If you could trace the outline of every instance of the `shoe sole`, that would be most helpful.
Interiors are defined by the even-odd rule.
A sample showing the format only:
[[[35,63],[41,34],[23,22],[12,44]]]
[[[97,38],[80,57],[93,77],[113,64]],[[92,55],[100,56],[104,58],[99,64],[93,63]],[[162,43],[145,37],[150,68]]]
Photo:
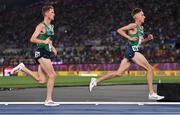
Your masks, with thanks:
[[[51,107],[59,106],[59,104],[55,105],[52,105],[44,104],[44,106]]]
[[[22,70],[23,67],[24,69],[25,65],[22,63],[19,64],[19,65],[14,68],[12,70],[10,73],[13,74],[18,72]],[[21,66],[17,69],[14,69],[18,67],[18,66]],[[22,69],[19,69],[20,68]]]
[[[154,98],[154,99],[153,98],[149,98],[149,100],[157,100],[161,100],[165,98],[166,97],[163,97],[158,99]]]
[[[90,87],[90,84],[89,86],[89,90],[90,94],[92,90]]]

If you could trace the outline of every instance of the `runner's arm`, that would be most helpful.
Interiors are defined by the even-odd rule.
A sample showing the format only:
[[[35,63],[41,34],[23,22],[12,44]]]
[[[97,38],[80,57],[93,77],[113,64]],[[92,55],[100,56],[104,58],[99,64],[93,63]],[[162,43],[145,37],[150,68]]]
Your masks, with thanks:
[[[154,39],[152,34],[149,34],[147,38],[146,36],[145,40],[144,38],[141,43],[144,43],[142,44],[149,42],[149,41]]]
[[[132,38],[128,35],[127,35],[126,31],[133,29],[138,25],[134,23],[132,23],[130,24],[125,26],[118,29],[117,32],[122,36],[127,39],[131,41],[135,41],[138,39],[136,38]]]
[[[41,40],[37,39],[37,38],[43,29],[43,25],[41,24],[39,24],[36,28],[30,40],[32,43],[43,44],[41,43],[45,44],[49,44],[50,40],[51,39]]]

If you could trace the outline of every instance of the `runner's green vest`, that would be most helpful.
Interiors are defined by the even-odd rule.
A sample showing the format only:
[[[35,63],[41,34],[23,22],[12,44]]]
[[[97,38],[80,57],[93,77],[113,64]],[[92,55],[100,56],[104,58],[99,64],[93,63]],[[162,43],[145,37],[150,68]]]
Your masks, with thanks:
[[[44,25],[45,29],[45,33],[38,35],[37,39],[38,38],[40,40],[46,40],[48,38],[52,40],[52,39],[54,35],[54,27],[55,26],[51,25],[49,27],[43,22],[41,23]],[[49,44],[45,44],[41,43],[42,44],[37,44],[37,47],[40,48],[45,49],[47,51],[51,52],[51,48],[50,48]]]
[[[130,46],[138,46],[139,47],[141,43],[142,38],[140,37],[143,37],[144,33],[143,26],[138,27],[137,25],[136,29],[137,27],[137,31],[136,34],[127,34],[132,38],[134,37],[138,39],[135,41],[129,41]]]

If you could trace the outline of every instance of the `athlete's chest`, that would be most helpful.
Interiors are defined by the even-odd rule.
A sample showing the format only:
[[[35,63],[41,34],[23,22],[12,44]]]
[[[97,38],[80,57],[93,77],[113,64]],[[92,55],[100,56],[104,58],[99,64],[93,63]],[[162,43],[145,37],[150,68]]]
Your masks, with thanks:
[[[52,25],[45,27],[45,33],[50,36],[54,35],[54,26]]]
[[[143,26],[139,27],[137,27],[128,31],[129,32],[127,33],[133,37],[138,37],[139,39],[139,37],[144,35],[144,33]]]

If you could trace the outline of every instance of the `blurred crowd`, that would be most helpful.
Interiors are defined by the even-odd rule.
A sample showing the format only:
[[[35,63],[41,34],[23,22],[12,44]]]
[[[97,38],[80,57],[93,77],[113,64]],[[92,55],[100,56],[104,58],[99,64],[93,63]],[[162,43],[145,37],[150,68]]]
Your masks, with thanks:
[[[88,63],[120,63],[124,55],[124,50],[128,41],[118,35],[116,31],[119,28],[133,21],[131,14],[132,9],[136,7],[142,8],[146,17],[144,25],[145,37],[150,33],[154,35],[154,40],[143,46],[145,56],[151,63],[164,62],[180,62],[179,49],[177,45],[180,41],[179,29],[178,29],[180,21],[180,11],[178,10],[180,7],[178,0],[169,1],[167,0],[162,1],[156,0],[140,0],[136,1],[128,0],[50,0],[55,8],[56,17],[53,23],[55,26],[55,38],[53,43],[58,51],[58,56],[52,58],[53,60],[69,64],[74,64],[79,63],[83,64]],[[27,64],[35,64],[33,51],[37,48],[35,44],[30,43],[30,38],[37,24],[41,22],[43,19],[41,15],[41,9],[44,3],[43,1],[31,4],[25,6],[17,7],[14,9],[1,12],[0,19],[0,64],[10,65],[14,65],[20,62],[23,62]]]

